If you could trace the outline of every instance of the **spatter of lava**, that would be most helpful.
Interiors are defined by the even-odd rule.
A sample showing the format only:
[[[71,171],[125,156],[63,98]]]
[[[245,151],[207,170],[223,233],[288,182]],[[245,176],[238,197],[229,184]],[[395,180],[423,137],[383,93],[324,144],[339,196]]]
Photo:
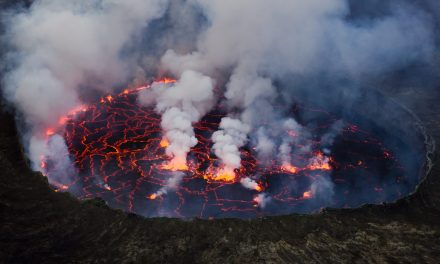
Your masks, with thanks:
[[[159,116],[153,109],[140,106],[136,101],[139,92],[149,86],[133,89],[127,89],[116,95],[108,95],[95,104],[74,109],[70,114],[60,120],[60,128],[47,130],[48,139],[55,133],[64,134],[71,158],[77,171],[74,180],[68,184],[51,181],[58,190],[75,190],[75,195],[82,199],[96,197],[101,197],[113,207],[147,216],[197,217],[205,218],[216,217],[240,217],[245,218],[266,215],[286,214],[294,212],[311,213],[325,206],[350,207],[357,206],[364,201],[358,198],[359,191],[370,196],[369,202],[380,202],[384,197],[383,191],[392,180],[394,188],[385,197],[401,197],[399,184],[403,184],[404,171],[396,160],[380,141],[353,124],[347,124],[337,141],[331,157],[324,154],[317,139],[310,139],[311,152],[292,156],[293,164],[280,164],[275,160],[260,164],[252,147],[246,146],[241,149],[242,167],[232,172],[223,172],[218,159],[211,151],[212,143],[210,139],[213,132],[217,130],[221,119],[226,114],[218,107],[193,126],[199,143],[189,152],[187,164],[177,167],[169,164],[170,159],[164,151],[168,143],[162,135]],[[337,118],[324,111],[297,106],[291,112],[306,111],[319,113],[312,134],[321,136]],[[44,159],[42,165],[47,176],[52,178],[51,161]],[[384,180],[376,175],[378,168],[389,176]],[[286,130],[286,136],[294,137],[299,136]],[[243,187],[242,181],[248,181],[247,189]],[[176,184],[170,184],[175,179]]]

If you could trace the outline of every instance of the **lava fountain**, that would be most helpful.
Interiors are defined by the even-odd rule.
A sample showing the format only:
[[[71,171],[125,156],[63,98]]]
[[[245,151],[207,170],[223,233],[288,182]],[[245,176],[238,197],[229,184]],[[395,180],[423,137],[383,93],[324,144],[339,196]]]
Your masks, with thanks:
[[[133,89],[127,89],[118,94],[106,96],[94,104],[73,109],[69,115],[60,119],[60,128],[48,128],[46,134],[48,142],[57,134],[62,135],[67,143],[69,156],[74,165],[74,172],[62,172],[54,170],[54,161],[47,157],[42,157],[42,167],[46,176],[57,191],[69,191],[82,200],[99,196],[112,207],[149,217],[162,216],[189,218],[193,217],[208,218],[236,217],[244,218],[295,213],[314,213],[325,207],[356,207],[366,203],[377,203],[395,200],[413,191],[415,184],[409,177],[405,165],[396,157],[395,152],[407,151],[405,145],[389,146],[383,142],[377,129],[364,129],[360,124],[344,121],[339,135],[335,137],[331,152],[322,146],[320,139],[332,125],[340,120],[338,116],[318,108],[312,108],[299,104],[292,106],[290,115],[295,116],[302,112],[314,117],[304,121],[312,136],[305,142],[297,143],[309,146],[307,151],[292,154],[290,163],[282,163],[275,159],[262,163],[258,161],[255,148],[250,142],[241,148],[241,167],[232,171],[224,170],[219,160],[212,151],[212,134],[218,129],[221,118],[227,114],[220,104],[193,125],[198,144],[190,150],[186,163],[170,163],[171,158],[164,153],[169,143],[160,126],[161,116],[151,108],[141,106],[136,102],[139,92],[150,87],[146,86]],[[71,182],[57,182],[58,173],[72,173]],[[293,139],[301,135],[286,130],[284,135]],[[163,83],[174,83],[167,79]]]

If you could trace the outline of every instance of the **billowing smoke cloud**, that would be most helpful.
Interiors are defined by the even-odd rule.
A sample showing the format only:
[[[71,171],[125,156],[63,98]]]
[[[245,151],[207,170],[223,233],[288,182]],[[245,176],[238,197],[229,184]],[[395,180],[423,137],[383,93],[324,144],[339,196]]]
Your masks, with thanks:
[[[47,142],[42,145],[41,146],[42,142],[37,140],[34,144],[35,138],[31,138],[31,142],[32,142],[30,150],[30,157],[36,160],[41,159],[41,150],[45,151],[43,152],[44,156],[48,158],[51,162],[48,164],[41,160],[40,166],[46,167],[50,165],[50,175],[47,175],[49,182],[58,188],[63,189],[70,185],[75,178],[76,172],[74,167],[70,158],[69,152],[64,139],[62,136],[55,134]]]
[[[247,141],[247,134],[250,130],[249,126],[241,122],[240,120],[226,117],[221,120],[219,130],[213,133],[212,138],[214,143],[213,148],[214,152],[222,161],[226,167],[225,168],[226,171],[230,171],[240,167],[240,163],[241,161],[239,148],[245,145]]]
[[[82,85],[92,86],[101,89],[109,90],[114,84],[124,82],[133,69],[132,58],[123,55],[122,53],[147,24],[151,20],[162,15],[165,2],[156,0],[145,1],[141,0],[117,1],[63,1],[46,0],[35,2],[28,12],[15,15],[11,19],[7,36],[10,40],[11,44],[18,53],[12,60],[19,65],[8,76],[5,81],[5,91],[7,98],[15,102],[17,107],[32,121],[36,123],[52,123],[57,122],[59,117],[77,105],[80,99],[79,91]]]
[[[413,60],[427,59],[432,49],[429,21],[427,16],[420,12],[404,5],[397,6],[391,15],[377,20],[356,24],[352,24],[344,19],[350,13],[346,1],[333,0],[329,1],[315,0],[304,2],[299,0],[293,1],[278,0],[269,2],[265,1],[242,1],[238,4],[234,1],[213,0],[215,1],[199,1],[210,20],[211,26],[200,39],[199,50],[204,60],[217,67],[249,65],[248,71],[278,76],[288,73],[315,74],[317,70],[335,73],[346,72],[356,75],[376,72],[400,66]],[[420,39],[428,40],[421,44]]]
[[[325,134],[321,137],[320,144],[322,148],[322,151],[327,155],[331,153],[331,147],[333,144],[335,139],[341,132],[344,127],[344,122],[340,120],[336,122],[335,122]]]
[[[254,200],[257,204],[257,206],[263,209],[267,206],[266,205],[271,201],[270,195],[269,197],[266,193],[259,193],[254,199]]]
[[[152,90],[147,90],[140,94],[139,99],[140,104],[151,105],[152,102],[156,103],[155,110],[162,114],[162,118],[161,125],[164,131],[164,135],[169,144],[166,148],[166,153],[173,158],[171,167],[178,169],[186,168],[186,162],[187,154],[197,143],[192,124],[196,122],[212,108],[214,96],[213,91],[213,82],[210,77],[204,76],[202,74],[192,71],[185,71],[182,75],[179,81],[169,87],[165,85],[161,84],[152,87]]]
[[[312,147],[307,144],[303,144],[310,136],[306,129],[304,128],[293,119],[289,118],[283,122],[281,131],[286,131],[287,135],[282,137],[283,139],[278,151],[279,151],[279,158],[282,164],[287,167],[291,166],[291,156],[293,151],[292,146],[295,145],[302,146],[294,151],[297,153],[303,153],[310,152]]]
[[[44,149],[38,150],[38,145],[44,145],[43,128],[57,123],[59,118],[81,103],[84,87],[108,91],[116,84],[125,82],[135,68],[134,53],[124,53],[136,39],[151,20],[162,15],[167,2],[158,0],[98,1],[85,1],[81,0],[71,1],[44,0],[34,2],[28,11],[8,14],[6,38],[13,50],[8,57],[8,63],[16,66],[5,76],[3,95],[21,112],[32,127],[33,140],[26,140],[31,150],[34,168],[40,169],[36,153],[44,154]]]
[[[352,23],[345,19],[350,11],[346,1],[324,1],[318,0],[306,1],[241,1],[216,0],[212,1],[196,1],[203,9],[210,23],[206,31],[200,35],[197,50],[182,54],[170,49],[162,59],[163,66],[177,74],[191,68],[211,75],[217,69],[234,69],[226,86],[225,96],[226,101],[237,121],[250,127],[251,138],[255,139],[260,156],[265,156],[279,148],[281,159],[287,161],[287,157],[293,150],[289,147],[292,142],[279,142],[268,133],[275,120],[283,120],[282,107],[274,109],[275,102],[283,102],[284,98],[279,97],[291,94],[289,90],[274,86],[273,81],[286,76],[305,76],[309,78],[319,75],[357,79],[377,75],[403,67],[417,61],[427,61],[433,51],[433,45],[429,19],[427,15],[405,4],[396,7],[390,15],[376,20]],[[214,151],[228,167],[237,168],[239,164],[237,148],[243,144],[243,137],[248,133],[241,133],[237,139],[227,134],[221,126],[220,131],[214,134]],[[222,145],[229,151],[223,151]]]
[[[259,190],[260,188],[260,187],[257,182],[250,178],[247,177],[240,179],[240,183],[246,188],[252,190]]]

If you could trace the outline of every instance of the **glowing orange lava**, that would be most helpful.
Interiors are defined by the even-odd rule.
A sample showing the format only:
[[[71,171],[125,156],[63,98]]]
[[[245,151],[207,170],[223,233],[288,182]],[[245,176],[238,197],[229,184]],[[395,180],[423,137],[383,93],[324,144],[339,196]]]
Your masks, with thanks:
[[[324,156],[322,152],[317,152],[315,156],[312,160],[312,162],[306,167],[310,170],[331,170],[331,167],[329,163],[330,159],[328,157]]]
[[[171,83],[175,83],[177,80],[169,78],[165,78],[161,79],[155,82],[158,82],[166,84]]]
[[[294,174],[298,172],[299,170],[299,168],[287,163],[286,163],[282,165],[281,169],[286,172]]]
[[[213,181],[230,182],[234,182],[236,179],[236,175],[234,171],[234,170],[227,168],[222,168],[224,169],[219,169],[216,173],[212,174],[205,174],[203,178],[209,181]]]
[[[169,142],[166,138],[162,138],[162,139],[159,144],[160,144],[161,147],[164,148],[169,146]]]
[[[172,160],[166,163],[159,166],[159,168],[163,170],[176,171],[186,171],[189,169],[187,163],[186,165],[186,160],[182,160],[177,158],[173,158]]]
[[[46,128],[46,133],[45,133],[47,137],[54,135],[55,133],[54,129],[50,128],[48,128],[47,130]]]
[[[305,199],[311,199],[312,197],[312,192],[310,191],[306,191],[305,193],[304,191],[302,198]]]

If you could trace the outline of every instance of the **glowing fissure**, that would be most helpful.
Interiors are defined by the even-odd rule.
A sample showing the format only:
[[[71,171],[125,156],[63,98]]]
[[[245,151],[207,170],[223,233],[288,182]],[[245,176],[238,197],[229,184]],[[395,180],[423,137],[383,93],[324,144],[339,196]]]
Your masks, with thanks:
[[[380,151],[377,157],[363,157],[361,153],[352,152],[354,161],[345,161],[341,164],[335,158],[325,155],[320,149],[320,141],[314,140],[308,141],[312,151],[289,157],[289,162],[273,160],[263,166],[257,161],[255,151],[246,142],[239,150],[240,166],[232,169],[226,166],[213,149],[212,135],[219,129],[220,121],[226,116],[221,109],[216,108],[193,125],[197,144],[191,148],[186,159],[177,159],[166,152],[171,143],[164,134],[161,124],[161,115],[151,108],[139,105],[136,101],[139,93],[152,87],[144,86],[139,88],[125,89],[119,94],[103,97],[99,103],[73,109],[68,116],[61,118],[58,128],[47,128],[46,133],[48,142],[55,135],[64,133],[70,155],[75,164],[76,174],[73,181],[69,183],[57,183],[52,160],[46,156],[41,158],[41,167],[56,189],[60,191],[75,190],[76,195],[81,198],[101,196],[113,206],[148,216],[158,216],[162,215],[184,217],[240,216],[240,217],[261,215],[293,212],[297,208],[308,211],[321,209],[322,204],[315,203],[315,197],[327,192],[326,186],[336,184],[343,185],[350,180],[349,171],[355,168],[366,168],[375,160],[397,163],[393,158],[390,151],[382,147],[381,143],[367,134],[363,134],[353,125],[348,124],[343,131],[349,136],[368,138],[355,143]],[[285,136],[294,138],[299,136],[297,132],[286,129]],[[175,83],[174,79],[167,79],[155,83],[166,84]],[[335,168],[338,174],[330,180],[329,176]],[[384,186],[372,186],[376,192]],[[334,122],[328,113],[328,122]],[[295,148],[293,139],[290,143]]]

